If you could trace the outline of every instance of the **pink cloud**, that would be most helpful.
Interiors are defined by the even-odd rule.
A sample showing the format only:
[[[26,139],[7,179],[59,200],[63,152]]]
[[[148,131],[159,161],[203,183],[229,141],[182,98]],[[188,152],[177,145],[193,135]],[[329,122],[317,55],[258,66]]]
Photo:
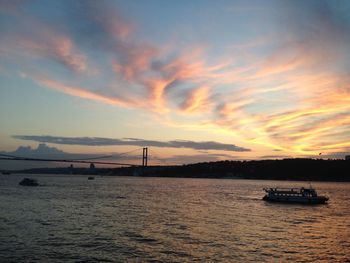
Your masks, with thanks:
[[[130,100],[118,98],[116,97],[112,98],[108,96],[104,96],[94,92],[90,91],[83,87],[68,85],[52,80],[44,78],[37,78],[34,80],[41,85],[48,88],[73,96],[81,98],[95,101],[115,106],[124,107],[136,107],[141,106],[137,102]]]
[[[112,79],[109,74],[113,73],[116,81],[122,81],[122,85],[116,86],[112,83],[96,91],[92,91],[83,85],[72,85],[66,83],[79,83],[80,74],[75,75],[75,81],[55,81],[55,72],[51,72],[51,77],[35,79],[43,86],[77,97],[115,106],[139,108],[156,113],[159,118],[163,117],[165,122],[171,123],[171,117],[201,115],[201,123],[194,121],[190,128],[206,129],[210,126],[230,132],[243,141],[256,143],[271,148],[300,153],[326,148],[347,147],[345,142],[336,138],[336,131],[339,127],[346,131],[350,131],[350,124],[346,113],[350,111],[349,90],[349,79],[346,73],[337,73],[337,67],[343,62],[336,49],[344,45],[344,36],[338,36],[336,28],[330,32],[316,25],[316,33],[303,37],[295,36],[288,31],[284,32],[281,39],[275,36],[278,46],[264,58],[252,52],[252,48],[275,40],[263,38],[254,39],[246,45],[238,45],[239,51],[226,53],[223,57],[215,57],[215,62],[209,62],[210,55],[202,43],[194,45],[184,51],[173,45],[163,46],[139,40],[135,34],[133,25],[125,20],[111,8],[98,1],[86,2],[87,7],[81,18],[92,22],[91,32],[87,30],[93,46],[99,52],[109,58],[101,63],[100,72],[101,78]],[[0,54],[8,52],[22,58],[44,58],[63,65],[76,73],[88,72],[88,58],[79,47],[85,44],[66,33],[61,32],[33,18],[25,19],[24,32],[15,32],[0,42]],[[332,29],[337,25],[330,20],[326,29]],[[329,145],[322,145],[317,141],[328,141]],[[36,28],[35,33],[30,30]]]
[[[83,72],[87,70],[87,65],[85,56],[76,51],[75,50],[72,40],[65,36],[46,35],[42,34],[41,39],[18,39],[16,44],[22,51],[22,52],[40,57],[51,59],[59,63],[64,65],[70,69],[79,72]]]
[[[210,112],[212,104],[210,100],[210,88],[206,86],[201,86],[201,87],[194,89],[187,94],[187,96],[181,105],[181,110],[185,112],[186,113],[197,113]]]
[[[142,74],[150,70],[151,68],[152,59],[158,54],[156,49],[146,45],[143,46],[137,46],[133,47],[123,48],[122,52],[122,59],[114,61],[113,66],[114,71],[130,82],[135,82],[140,81],[141,74]]]
[[[87,69],[87,57],[81,53],[73,41],[69,36],[62,33],[32,18],[26,18],[18,32],[15,30],[12,32],[7,33],[6,37],[0,43],[0,51],[5,54],[10,54],[13,58],[21,61],[21,65],[23,58],[31,59],[32,58],[42,58],[50,60],[60,64],[76,72],[85,72]],[[32,31],[34,27],[36,31]]]

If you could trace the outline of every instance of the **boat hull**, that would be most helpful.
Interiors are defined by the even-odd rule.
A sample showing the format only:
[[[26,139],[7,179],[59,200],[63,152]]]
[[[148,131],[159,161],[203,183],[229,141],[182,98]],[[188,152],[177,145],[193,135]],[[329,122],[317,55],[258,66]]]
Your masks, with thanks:
[[[271,196],[265,195],[263,198],[263,200],[271,202],[275,202],[292,203],[311,204],[325,204],[328,200],[328,198],[323,196],[313,197],[296,197],[288,196],[290,197],[278,196]]]

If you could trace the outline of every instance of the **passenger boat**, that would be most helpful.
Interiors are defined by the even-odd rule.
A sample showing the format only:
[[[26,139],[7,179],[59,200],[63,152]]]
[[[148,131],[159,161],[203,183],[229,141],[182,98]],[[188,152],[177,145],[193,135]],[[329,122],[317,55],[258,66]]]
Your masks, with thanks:
[[[266,192],[266,195],[262,199],[266,201],[277,202],[300,203],[309,204],[323,204],[325,203],[330,199],[326,196],[322,196],[317,194],[316,190],[311,187],[310,188],[306,188],[302,187],[303,188],[266,188],[262,189]]]

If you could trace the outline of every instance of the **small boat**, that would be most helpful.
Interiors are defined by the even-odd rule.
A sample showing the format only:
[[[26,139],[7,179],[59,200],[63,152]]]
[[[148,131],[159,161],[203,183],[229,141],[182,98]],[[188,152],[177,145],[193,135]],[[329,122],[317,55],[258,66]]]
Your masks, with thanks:
[[[87,180],[94,180],[96,178],[92,176],[91,176],[87,178],[89,179]]]
[[[7,171],[3,171],[2,174],[3,175],[11,175],[11,172]]]
[[[303,188],[266,188],[262,189],[266,192],[266,195],[262,199],[266,201],[277,202],[300,203],[307,204],[323,204],[325,203],[330,199],[326,196],[322,196],[317,194],[316,190],[311,187],[310,188],[306,188],[302,187]]]
[[[37,186],[39,185],[37,181],[37,180],[29,178],[24,178],[20,183],[19,181],[19,185],[26,186]]]

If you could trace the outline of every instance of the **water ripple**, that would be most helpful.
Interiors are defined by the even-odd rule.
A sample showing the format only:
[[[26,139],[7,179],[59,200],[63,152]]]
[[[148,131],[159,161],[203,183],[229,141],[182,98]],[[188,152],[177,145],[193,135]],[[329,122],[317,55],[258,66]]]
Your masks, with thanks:
[[[88,182],[85,177],[73,176],[36,176],[42,186],[38,188],[25,188],[18,186],[21,176],[4,176],[0,188],[0,257],[3,262],[143,262],[269,262],[277,260],[284,262],[350,262],[350,183],[314,183],[315,188],[331,197],[329,205],[315,206],[272,204],[261,201],[263,187],[288,186],[303,186],[302,182],[290,182],[238,180],[182,179],[161,178],[113,177],[104,177],[94,181]]]

